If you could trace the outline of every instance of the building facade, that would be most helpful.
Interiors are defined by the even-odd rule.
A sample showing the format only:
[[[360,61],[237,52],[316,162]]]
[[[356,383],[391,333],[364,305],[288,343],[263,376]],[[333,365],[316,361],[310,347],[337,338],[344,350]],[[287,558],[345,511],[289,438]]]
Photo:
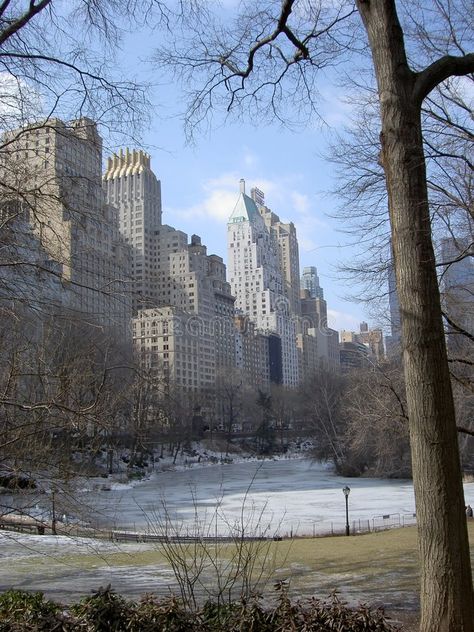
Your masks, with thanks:
[[[302,275],[300,281],[300,290],[308,290],[309,294],[309,297],[314,298],[324,299],[324,294],[323,290],[320,286],[319,278],[317,272],[317,268],[313,266],[308,267],[304,267]]]
[[[159,260],[155,237],[161,226],[162,209],[161,204],[161,184],[152,171],[150,165],[150,157],[146,152],[126,149],[108,158],[106,170],[103,177],[103,183],[108,202],[119,209],[120,232],[131,249],[131,264],[133,284],[133,309],[135,314],[140,308],[154,307],[158,304],[159,289],[156,282]]]
[[[188,244],[188,235],[172,226],[162,224],[161,185],[151,168],[150,157],[142,151],[123,150],[109,159],[104,177],[104,187],[109,200],[119,207],[121,232],[133,250],[132,280],[135,288],[133,329],[135,346],[144,364],[162,374],[164,381],[194,393],[208,394],[207,399],[209,404],[210,392],[218,383],[221,375],[235,366],[234,298],[226,278],[226,268],[222,258],[208,253],[199,236],[193,235]],[[167,332],[159,334],[157,323],[167,320]]]
[[[286,224],[280,220],[279,216],[272,212],[265,204],[264,192],[256,188],[251,188],[251,197],[254,201],[277,248],[279,267],[282,279],[282,287],[283,293],[288,302],[288,308],[291,314],[299,315],[301,310],[300,306],[299,283],[300,272],[299,269],[299,249],[295,225],[291,222]]]
[[[229,219],[227,228],[228,242],[228,260],[229,276],[232,292],[236,298],[235,306],[239,313],[249,317],[264,334],[276,334],[281,339],[281,381],[285,386],[296,387],[300,379],[296,341],[296,320],[290,308],[291,304],[285,292],[280,256],[280,247],[274,231],[270,230],[255,201],[245,193],[245,182],[241,180],[239,198]],[[278,346],[272,338],[271,345],[272,366],[271,375],[278,380],[280,374],[275,358]]]
[[[399,355],[400,351],[401,333],[401,325],[400,308],[396,286],[396,280],[393,259],[391,259],[388,269],[388,290],[390,322],[390,335],[386,337],[387,354],[390,356],[395,355]]]
[[[56,267],[58,275],[67,291],[63,293],[64,307],[89,322],[117,330],[118,336],[128,336],[131,312],[130,287],[129,248],[120,236],[117,209],[106,202],[101,183],[102,142],[95,123],[86,117],[66,123],[55,118],[7,134],[12,152],[3,158],[0,168],[12,186],[28,193],[21,196],[22,213],[45,252]]]
[[[441,255],[444,266],[441,278],[441,292],[444,309],[454,324],[449,324],[448,332],[452,332],[457,325],[469,335],[474,335],[474,251],[472,239],[466,238],[457,239],[450,237],[442,240],[441,247]],[[459,335],[448,335],[448,342],[451,347],[458,346],[463,340]]]
[[[341,349],[349,350],[359,348],[361,344],[366,348],[363,354],[366,360],[366,364],[371,366],[382,363],[385,359],[384,337],[382,329],[378,328],[371,329],[365,321],[360,324],[360,332],[356,332],[343,330],[340,334]],[[341,355],[341,367],[343,364],[343,360]]]

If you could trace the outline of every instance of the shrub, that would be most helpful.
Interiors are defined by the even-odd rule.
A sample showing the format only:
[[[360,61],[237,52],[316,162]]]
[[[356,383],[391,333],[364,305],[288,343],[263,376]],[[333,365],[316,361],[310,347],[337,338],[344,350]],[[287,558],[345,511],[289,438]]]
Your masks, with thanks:
[[[125,632],[129,630],[128,623],[133,611],[132,606],[122,597],[113,592],[110,585],[105,588],[101,588],[94,594],[81,600],[79,604],[76,604],[71,607],[71,612],[80,622],[88,632]]]
[[[26,591],[14,590],[10,590],[0,595],[0,632],[22,632],[27,630],[33,632],[49,632],[52,630],[66,630],[66,620],[63,615],[60,606],[51,601],[44,599],[43,593],[39,592],[31,593]]]
[[[155,600],[152,595],[145,595],[135,606],[132,614],[130,618],[129,627],[130,632],[163,632],[198,632],[203,629],[200,624],[200,620],[198,615],[187,610],[183,606],[175,597],[159,601]]]
[[[284,586],[280,584],[277,588],[278,596],[273,606],[264,605],[260,597],[229,603],[216,603],[209,600],[202,608],[192,611],[175,597],[159,601],[147,594],[139,602],[129,602],[107,587],[71,606],[68,612],[64,612],[62,607],[50,601],[45,600],[42,593],[30,593],[12,590],[0,595],[0,632],[223,632],[242,632],[246,631],[271,632],[304,632],[394,632],[395,630],[386,619],[382,610],[362,605],[352,609],[335,595],[327,601],[315,599],[291,601]]]

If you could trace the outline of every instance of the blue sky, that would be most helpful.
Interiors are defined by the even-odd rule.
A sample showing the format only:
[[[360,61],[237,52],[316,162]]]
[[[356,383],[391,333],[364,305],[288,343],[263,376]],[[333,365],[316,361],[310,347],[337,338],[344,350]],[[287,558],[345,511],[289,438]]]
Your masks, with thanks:
[[[369,320],[361,305],[343,300],[351,290],[342,279],[337,267],[341,260],[350,258],[351,253],[346,245],[348,238],[339,229],[337,221],[328,216],[338,203],[327,192],[331,189],[334,168],[322,158],[331,129],[340,129],[348,120],[348,106],[339,99],[337,90],[328,83],[322,94],[321,113],[326,125],[309,125],[303,130],[291,131],[276,124],[252,125],[250,121],[224,123],[217,117],[219,123],[205,134],[197,136],[193,146],[186,145],[182,115],[185,108],[184,98],[177,86],[165,76],[158,79],[148,60],[152,54],[155,36],[145,30],[125,38],[120,58],[125,70],[130,69],[136,77],[156,83],[150,95],[156,109],[151,126],[143,131],[143,145],[152,156],[152,168],[162,183],[163,221],[189,234],[199,234],[211,253],[219,254],[226,262],[226,222],[237,200],[240,178],[245,178],[248,193],[253,185],[264,191],[267,205],[285,221],[293,221],[296,225],[300,250],[300,267],[316,265],[328,304],[330,326],[339,329],[357,329],[361,320]]]

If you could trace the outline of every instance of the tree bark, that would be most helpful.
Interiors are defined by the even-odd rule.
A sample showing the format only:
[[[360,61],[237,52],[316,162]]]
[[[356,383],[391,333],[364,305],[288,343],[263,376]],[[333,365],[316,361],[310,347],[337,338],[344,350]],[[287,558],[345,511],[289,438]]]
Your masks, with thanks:
[[[403,359],[406,384],[421,567],[421,632],[474,632],[474,603],[469,548],[454,407],[448,365],[431,232],[421,122],[421,104],[415,93],[417,74],[410,70],[406,58],[403,36],[393,0],[357,0],[357,4],[368,35],[378,87],[380,104],[382,157],[388,193],[394,263],[401,314]]]

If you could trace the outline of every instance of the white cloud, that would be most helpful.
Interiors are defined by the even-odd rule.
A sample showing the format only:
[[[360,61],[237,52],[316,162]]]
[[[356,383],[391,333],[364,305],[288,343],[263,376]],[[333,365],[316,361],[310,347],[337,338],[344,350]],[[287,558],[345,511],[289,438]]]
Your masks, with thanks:
[[[234,187],[233,191],[224,188],[218,187],[207,192],[203,200],[196,204],[186,208],[174,208],[168,209],[170,215],[186,219],[210,219],[225,223],[231,214],[237,199],[237,193]]]
[[[291,195],[292,203],[295,210],[300,213],[305,213],[305,214],[309,211],[310,207],[310,203],[309,196],[305,194],[300,193],[294,190]]]
[[[269,207],[277,213],[283,221],[293,221],[296,227],[300,246],[300,251],[305,252],[315,250],[321,241],[321,234],[328,228],[328,224],[320,218],[320,203],[317,197],[309,195],[301,189],[301,176],[297,173],[287,175],[283,178],[270,178],[259,175],[256,169],[250,168],[241,173],[235,171],[223,173],[202,183],[200,200],[189,207],[173,208],[168,208],[166,213],[184,220],[212,220],[222,224],[226,223],[233,210],[238,198],[240,188],[239,183],[242,175],[246,175],[246,192],[250,195],[250,190],[254,185],[265,193],[265,200]],[[259,159],[255,154],[246,151],[243,158],[257,166]]]
[[[239,192],[239,183],[241,176],[234,172],[229,172],[208,180],[202,184],[202,200],[191,206],[184,208],[168,208],[166,212],[171,215],[185,219],[213,219],[223,223],[226,223],[233,210],[238,198]],[[246,190],[249,195],[251,186],[256,186],[264,191],[267,197],[273,197],[273,194],[278,191],[278,187],[277,183],[267,179],[257,178],[251,178],[247,184]]]
[[[30,120],[41,118],[41,98],[38,92],[31,87],[23,79],[18,78],[7,72],[4,71],[0,73],[0,128],[4,131],[22,126]]]
[[[359,331],[360,319],[352,314],[332,309],[328,309],[328,322],[330,327],[339,331],[344,330],[355,331]]]
[[[254,168],[259,164],[260,160],[259,161],[259,156],[249,149],[247,149],[244,154],[243,158],[243,162],[246,168]]]

